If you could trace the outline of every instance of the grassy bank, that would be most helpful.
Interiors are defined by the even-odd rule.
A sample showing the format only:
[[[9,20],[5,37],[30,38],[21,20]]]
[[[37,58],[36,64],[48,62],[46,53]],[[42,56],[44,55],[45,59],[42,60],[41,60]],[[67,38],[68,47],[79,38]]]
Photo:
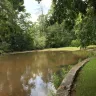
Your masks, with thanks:
[[[40,50],[43,51],[76,51],[80,50],[80,47],[62,47],[60,48],[51,48]],[[90,45],[89,47],[88,45],[86,49],[92,49],[96,48],[96,45]]]
[[[2,53],[5,54],[12,54],[23,53],[36,52],[40,52],[53,51],[77,51],[81,49],[78,47],[79,48],[75,47],[63,47],[61,48],[51,48],[39,50],[35,50],[25,51],[21,51],[9,52],[5,52],[1,50],[0,51],[1,55]]]
[[[83,67],[79,74],[74,85],[74,90],[72,94],[72,96],[96,96],[96,58],[94,59],[93,59],[84,66],[84,69]]]
[[[41,51],[75,51],[80,50],[80,47],[63,47],[61,48],[54,48],[44,49]]]
[[[1,55],[2,53],[7,54],[5,53],[12,54],[22,53],[35,52],[40,52],[53,51],[70,51],[74,52],[77,51],[75,52],[79,51],[80,55],[81,54],[79,50],[80,50],[80,47],[62,47],[60,48],[50,48],[39,50],[35,50],[25,51],[21,51],[9,52],[5,52],[1,50],[0,51]],[[84,51],[88,50],[93,51],[91,50],[96,49],[96,45],[92,45],[88,46],[86,49],[82,49],[82,53],[84,54],[85,52]]]

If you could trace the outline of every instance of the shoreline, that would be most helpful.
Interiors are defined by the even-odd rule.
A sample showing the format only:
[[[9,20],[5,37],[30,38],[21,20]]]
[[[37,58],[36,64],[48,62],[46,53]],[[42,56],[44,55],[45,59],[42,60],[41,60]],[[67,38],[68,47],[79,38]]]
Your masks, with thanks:
[[[36,50],[24,51],[17,51],[5,53],[1,53],[0,55],[13,54],[28,53],[32,52],[30,53],[37,52],[44,52],[57,51],[79,51],[80,49],[81,48],[73,47],[64,47],[62,48],[52,48],[46,49]]]
[[[60,85],[57,90],[56,95],[57,96],[70,96],[72,86],[77,75],[77,74],[83,66],[87,64],[87,62],[89,62],[93,57],[89,58],[88,58],[78,63],[73,67],[72,68],[66,75],[66,76],[62,81]]]
[[[93,46],[88,46],[88,48],[92,48],[92,49],[80,49],[80,47],[66,47],[56,48],[52,48],[40,49],[27,51],[20,51],[6,52],[1,52],[0,55],[11,54],[16,54],[25,53],[29,53],[32,52],[30,53],[35,52],[44,52],[57,51],[71,51],[72,52],[81,50],[85,50],[89,51],[87,50],[92,51],[94,49],[91,47]],[[95,46],[95,48],[96,48],[96,47]]]

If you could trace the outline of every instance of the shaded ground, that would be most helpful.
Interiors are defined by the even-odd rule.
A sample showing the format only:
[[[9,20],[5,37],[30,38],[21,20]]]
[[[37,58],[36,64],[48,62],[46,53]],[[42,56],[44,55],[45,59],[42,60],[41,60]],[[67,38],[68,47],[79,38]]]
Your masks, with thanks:
[[[79,73],[78,77],[76,78],[75,83],[72,90],[71,96],[96,96],[96,58],[93,59],[85,65]]]

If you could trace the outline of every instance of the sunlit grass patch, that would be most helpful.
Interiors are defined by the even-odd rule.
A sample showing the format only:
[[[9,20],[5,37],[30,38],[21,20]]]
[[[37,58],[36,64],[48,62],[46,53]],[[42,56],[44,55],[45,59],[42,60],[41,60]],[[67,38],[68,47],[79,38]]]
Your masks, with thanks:
[[[53,48],[45,49],[42,51],[75,51],[80,50],[80,47],[63,47],[61,48]]]
[[[76,51],[80,50],[80,47],[62,47],[60,48],[52,48],[44,49],[41,51]],[[96,48],[96,45],[90,45],[89,47],[88,45],[86,49],[91,49]],[[84,51],[85,51],[85,50],[84,49]]]
[[[89,45],[88,48],[96,48],[96,45]]]
[[[58,49],[71,51],[75,51],[80,50],[80,47],[65,47],[63,48],[58,48]]]

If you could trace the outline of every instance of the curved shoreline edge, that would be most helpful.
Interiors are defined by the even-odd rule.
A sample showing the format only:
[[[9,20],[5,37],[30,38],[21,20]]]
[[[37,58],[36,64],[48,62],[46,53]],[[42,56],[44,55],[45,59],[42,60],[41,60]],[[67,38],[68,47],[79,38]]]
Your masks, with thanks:
[[[73,47],[63,47],[65,48],[61,47],[63,48],[52,48],[46,49],[42,49],[38,50],[40,49],[34,50],[24,51],[20,51],[8,52],[4,52],[0,54],[4,55],[9,54],[14,54],[25,53],[29,53],[32,52],[30,53],[37,52],[48,52],[52,51],[50,52],[55,51],[72,51],[70,52],[75,51],[79,51],[80,49],[81,48]]]
[[[68,73],[67,75],[66,73],[66,76],[63,80],[61,84],[57,90],[56,95],[57,96],[70,96],[71,89],[73,84],[74,80],[75,79],[78,72],[84,65],[92,59],[93,58],[88,58],[86,59],[81,62],[80,62],[73,67]]]

